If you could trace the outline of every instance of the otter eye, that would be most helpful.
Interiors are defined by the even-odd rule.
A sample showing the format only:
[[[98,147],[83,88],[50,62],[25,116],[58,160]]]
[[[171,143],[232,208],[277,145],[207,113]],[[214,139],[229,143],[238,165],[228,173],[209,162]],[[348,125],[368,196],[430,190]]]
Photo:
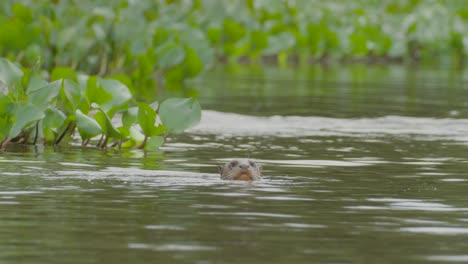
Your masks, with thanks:
[[[231,167],[234,167],[238,165],[238,162],[236,161],[232,161],[230,164]]]
[[[251,161],[249,161],[249,165],[252,167],[255,167],[255,163]]]

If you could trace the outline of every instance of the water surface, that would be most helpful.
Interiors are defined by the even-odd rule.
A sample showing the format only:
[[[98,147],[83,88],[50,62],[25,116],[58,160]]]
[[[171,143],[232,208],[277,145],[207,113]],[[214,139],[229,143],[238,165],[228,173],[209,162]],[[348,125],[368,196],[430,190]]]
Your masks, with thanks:
[[[463,72],[397,68],[358,68],[314,69],[304,72],[273,69],[228,69],[216,70],[193,84],[204,95],[200,99],[205,110],[201,124],[185,134],[170,138],[160,152],[145,152],[137,150],[120,152],[74,147],[17,147],[0,154],[0,262],[11,263],[457,263],[468,262],[467,142],[468,118]],[[234,157],[252,157],[264,165],[264,179],[253,183],[221,181],[214,167]]]

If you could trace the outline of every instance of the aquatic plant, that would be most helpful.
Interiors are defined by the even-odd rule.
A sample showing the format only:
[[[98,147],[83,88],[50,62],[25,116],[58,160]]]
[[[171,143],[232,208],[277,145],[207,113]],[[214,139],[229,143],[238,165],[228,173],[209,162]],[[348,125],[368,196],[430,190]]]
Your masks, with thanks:
[[[0,142],[2,150],[7,144],[16,143],[35,144],[39,142],[56,145],[62,142],[73,140],[74,131],[78,131],[83,146],[87,145],[92,138],[100,137],[96,140],[98,148],[106,148],[110,146],[121,147],[136,147],[148,149],[155,149],[163,143],[166,136],[171,133],[179,133],[199,122],[201,115],[201,107],[194,98],[171,98],[160,103],[156,102],[149,104],[135,100],[131,90],[123,83],[116,79],[78,74],[67,68],[57,68],[52,71],[49,82],[42,78],[41,73],[35,69],[29,69],[23,70],[7,59],[0,58],[0,88],[4,91],[0,93]]]
[[[376,1],[372,0],[342,1],[298,0],[294,1],[274,0],[221,1],[201,0],[184,1],[180,0],[101,1],[51,1],[5,0],[0,6],[0,31],[9,33],[0,35],[0,55],[27,66],[35,65],[39,57],[45,68],[50,70],[63,65],[89,74],[106,75],[125,73],[140,94],[159,85],[174,90],[182,90],[181,82],[185,79],[195,77],[203,70],[215,64],[218,60],[234,63],[249,61],[254,62],[273,62],[285,64],[291,61],[303,62],[364,61],[421,60],[438,61],[450,58],[456,61],[462,60],[468,50],[468,42],[464,36],[468,35],[467,13],[464,0],[398,1]]]

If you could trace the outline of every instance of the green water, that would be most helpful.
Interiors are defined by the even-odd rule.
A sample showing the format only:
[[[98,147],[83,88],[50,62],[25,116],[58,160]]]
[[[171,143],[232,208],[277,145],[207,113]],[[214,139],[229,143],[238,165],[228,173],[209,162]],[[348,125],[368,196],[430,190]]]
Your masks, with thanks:
[[[160,152],[124,151],[101,151],[76,147],[13,147],[0,154],[0,263],[439,263],[468,262],[468,222],[467,175],[468,115],[466,85],[463,72],[400,68],[356,67],[340,69],[285,70],[271,69],[220,69],[191,84],[202,94],[200,100],[206,110],[201,124],[188,133],[172,138]],[[234,157],[253,157],[264,165],[264,179],[254,183],[220,181],[214,166]]]

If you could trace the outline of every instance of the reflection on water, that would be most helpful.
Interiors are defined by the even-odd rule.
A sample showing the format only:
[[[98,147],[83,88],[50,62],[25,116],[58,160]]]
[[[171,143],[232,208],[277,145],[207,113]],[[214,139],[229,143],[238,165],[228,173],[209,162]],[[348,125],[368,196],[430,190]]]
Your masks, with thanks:
[[[0,262],[11,263],[366,263],[416,263],[467,262],[468,235],[467,168],[466,148],[467,122],[460,108],[458,118],[412,117],[396,116],[390,111],[380,116],[355,116],[364,108],[345,117],[339,110],[337,116],[291,115],[276,116],[226,113],[223,105],[213,106],[204,113],[202,123],[187,134],[175,136],[158,152],[97,150],[77,147],[29,147],[11,148],[0,154]],[[234,157],[251,157],[263,164],[265,177],[256,183],[221,181],[215,167]],[[288,111],[305,113],[310,110],[300,104],[291,106]],[[432,96],[434,105],[441,105]]]

